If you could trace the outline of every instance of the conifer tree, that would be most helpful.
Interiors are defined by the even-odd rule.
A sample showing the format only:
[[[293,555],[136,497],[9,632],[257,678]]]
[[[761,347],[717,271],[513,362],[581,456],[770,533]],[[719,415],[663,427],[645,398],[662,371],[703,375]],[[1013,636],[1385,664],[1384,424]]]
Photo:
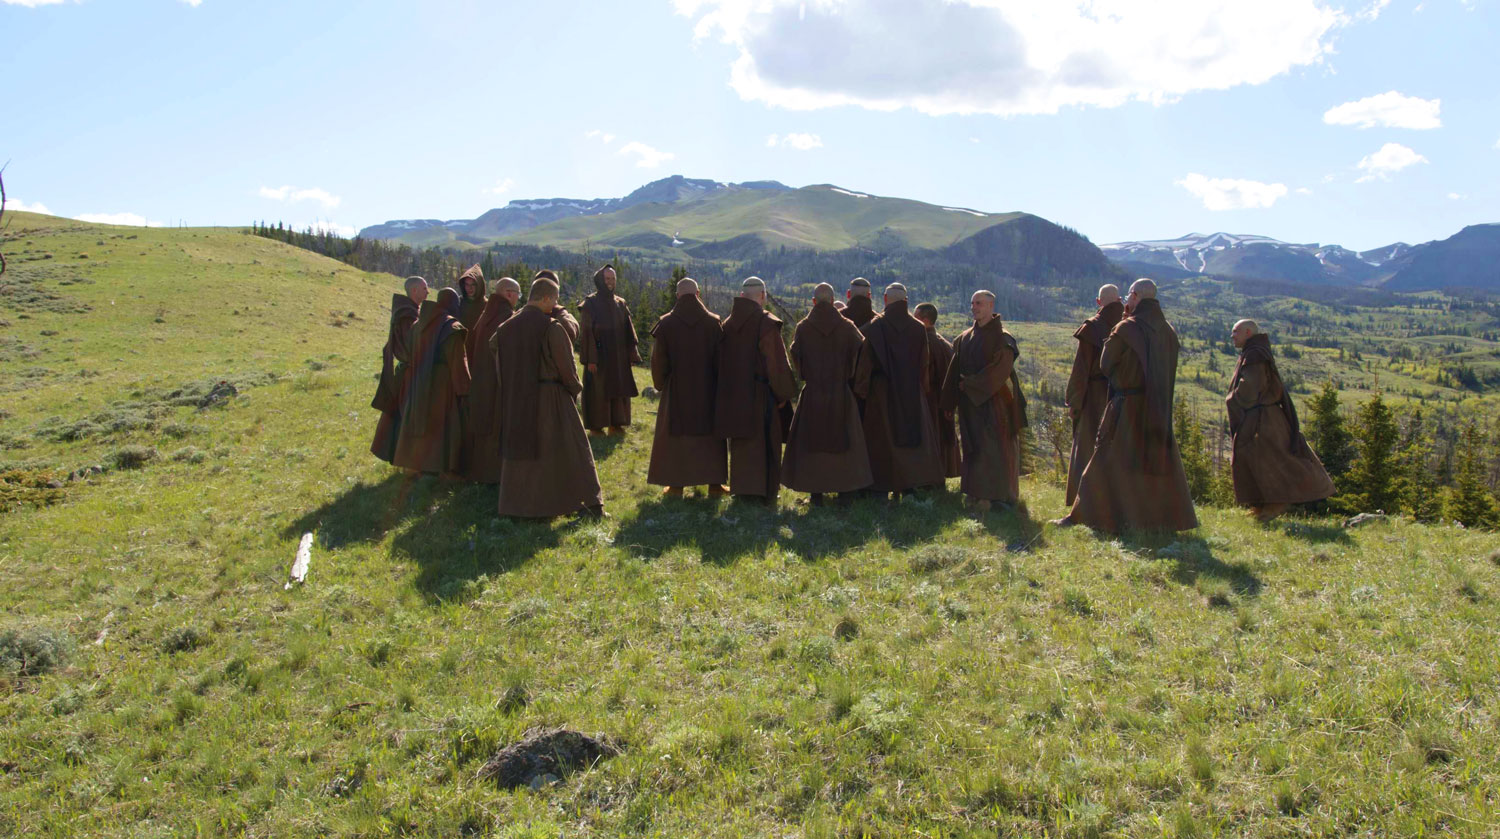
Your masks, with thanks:
[[[1339,390],[1329,379],[1309,404],[1310,415],[1304,429],[1307,438],[1336,484],[1349,472],[1356,453],[1352,435],[1346,427],[1339,405]]]
[[[1392,412],[1378,391],[1361,408],[1356,426],[1358,455],[1349,474],[1352,490],[1362,510],[1394,512],[1399,509],[1396,450],[1401,436]]]
[[[1402,508],[1418,521],[1425,522],[1437,521],[1442,515],[1443,509],[1442,498],[1436,473],[1432,466],[1433,441],[1424,426],[1422,411],[1419,407],[1413,414],[1406,431],[1398,458],[1398,493],[1401,499]]]
[[[1457,472],[1448,512],[1450,517],[1468,527],[1494,527],[1497,522],[1496,501],[1486,482],[1486,466],[1483,456],[1484,443],[1475,423],[1471,421],[1465,427],[1462,433]]]

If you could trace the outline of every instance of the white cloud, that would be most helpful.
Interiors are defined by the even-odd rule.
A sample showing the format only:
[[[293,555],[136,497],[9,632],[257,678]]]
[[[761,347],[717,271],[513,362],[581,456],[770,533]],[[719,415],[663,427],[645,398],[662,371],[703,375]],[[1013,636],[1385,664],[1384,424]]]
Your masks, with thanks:
[[[484,194],[499,195],[504,194],[514,187],[514,180],[508,177],[498,180],[493,186],[483,189]]]
[[[182,0],[180,1],[192,7],[196,8],[200,6],[203,0]]]
[[[603,132],[598,129],[592,129],[585,133],[586,139],[598,139],[606,145],[611,143],[616,139],[616,135]]]
[[[8,198],[5,202],[4,207],[5,211],[11,211],[37,213],[41,214],[52,215],[51,211],[44,205],[40,203],[28,204],[18,199],[12,198]]]
[[[633,154],[638,156],[637,166],[641,168],[655,168],[665,161],[672,160],[676,156],[672,153],[660,151],[648,145],[637,141],[633,141],[621,147],[618,153],[624,155]]]
[[[1309,188],[1305,187],[1299,187],[1294,190],[1295,194],[1304,195],[1310,195],[1314,194],[1313,190]]]
[[[345,225],[326,220],[317,220],[308,225],[315,232],[327,232],[345,238],[353,238],[358,232],[358,228],[349,225]]]
[[[1425,100],[1420,98],[1405,96],[1395,90],[1342,104],[1330,109],[1324,114],[1323,121],[1330,125],[1342,125],[1369,128],[1378,126],[1422,130],[1436,129],[1441,127],[1439,99]]]
[[[1240,179],[1210,178],[1197,173],[1192,173],[1174,182],[1200,199],[1207,210],[1214,211],[1260,208],[1268,208],[1288,193],[1287,186],[1279,183],[1269,184],[1251,180]]]
[[[1258,84],[1297,68],[1320,63],[1332,50],[1331,35],[1350,18],[1319,0],[1064,0],[1042,3],[1031,0],[673,0],[677,13],[694,20],[698,39],[716,35],[739,52],[730,70],[731,85],[742,98],[797,110],[852,105],[878,110],[910,108],[929,114],[1048,114],[1069,106],[1115,107],[1134,100],[1162,104],[1192,92]]]
[[[969,142],[976,144],[981,142],[980,138],[976,137],[970,137]]]
[[[1462,200],[1468,197],[1464,194],[1453,192],[1447,193],[1447,198],[1451,200]]]
[[[1495,142],[1494,147],[1496,150],[1500,150],[1500,139],[1497,139],[1496,144]]]
[[[327,208],[337,207],[341,202],[341,198],[320,188],[301,188],[290,186],[282,186],[277,188],[261,187],[258,192],[260,197],[278,201],[293,203],[303,201],[314,201],[322,204]]]
[[[1355,180],[1357,184],[1377,179],[1386,180],[1390,175],[1417,163],[1428,163],[1427,158],[1408,147],[1397,143],[1386,143],[1377,151],[1361,159],[1356,167],[1365,173]]]
[[[74,219],[90,223],[126,226],[149,227],[164,227],[164,222],[149,220],[139,214],[127,212],[119,213],[95,213],[75,215]]]
[[[775,134],[768,135],[767,146],[789,148],[805,151],[823,147],[823,143],[819,135],[807,133],[790,133],[784,136],[779,137]]]
[[[1369,5],[1358,13],[1357,16],[1360,20],[1371,22],[1377,19],[1385,8],[1390,4],[1391,0],[1374,0]]]
[[[66,0],[0,0],[0,1],[7,5],[16,5],[33,8],[46,5],[59,4]]]

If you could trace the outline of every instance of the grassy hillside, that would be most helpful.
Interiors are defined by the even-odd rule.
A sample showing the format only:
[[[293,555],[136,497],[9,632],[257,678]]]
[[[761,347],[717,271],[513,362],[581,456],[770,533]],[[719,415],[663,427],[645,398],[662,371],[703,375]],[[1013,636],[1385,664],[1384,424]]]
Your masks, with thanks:
[[[230,231],[119,229],[16,213],[5,247],[13,268],[0,281],[0,428],[9,464],[59,475],[96,463],[105,471],[32,494],[0,524],[0,836],[578,835],[1057,836],[1491,835],[1498,811],[1500,538],[1396,521],[1347,530],[1318,517],[1258,527],[1233,511],[1203,510],[1204,528],[1181,536],[1110,540],[1038,523],[1061,512],[1061,491],[1041,474],[1022,483],[1030,510],[971,519],[951,495],[813,511],[788,494],[776,510],[698,499],[664,501],[643,481],[655,404],[643,399],[628,437],[594,441],[612,519],[599,523],[517,524],[494,517],[494,490],[407,478],[365,453],[376,416],[368,407],[393,277],[364,274],[289,247]],[[474,776],[492,752],[537,725],[562,725],[619,738],[626,752],[554,787],[505,791]],[[301,533],[316,534],[307,584],[283,587]],[[1029,324],[1034,345],[1066,344],[1065,325]],[[202,408],[215,381],[228,378],[240,394]]]
[[[568,219],[506,237],[508,241],[576,248],[587,242],[619,245],[647,233],[670,238],[675,232],[688,248],[700,243],[724,241],[748,234],[758,236],[769,245],[834,251],[868,243],[884,230],[894,234],[911,247],[943,248],[984,228],[1010,219],[1019,214],[976,214],[905,199],[864,196],[821,184],[789,191],[747,191],[726,193],[695,202],[640,205],[617,213]]]

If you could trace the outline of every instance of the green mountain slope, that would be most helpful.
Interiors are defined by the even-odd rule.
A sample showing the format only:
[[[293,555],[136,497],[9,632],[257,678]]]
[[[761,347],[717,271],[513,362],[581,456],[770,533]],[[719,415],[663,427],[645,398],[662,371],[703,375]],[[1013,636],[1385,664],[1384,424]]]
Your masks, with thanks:
[[[913,200],[871,196],[825,184],[792,190],[727,192],[687,203],[659,203],[636,206],[620,212],[567,219],[508,236],[507,241],[577,248],[586,243],[628,246],[650,243],[655,247],[670,247],[674,233],[687,249],[703,243],[727,241],[745,235],[754,236],[768,245],[821,250],[840,250],[868,244],[882,234],[894,235],[911,248],[941,248],[1019,214],[985,214],[958,208],[944,208]]]

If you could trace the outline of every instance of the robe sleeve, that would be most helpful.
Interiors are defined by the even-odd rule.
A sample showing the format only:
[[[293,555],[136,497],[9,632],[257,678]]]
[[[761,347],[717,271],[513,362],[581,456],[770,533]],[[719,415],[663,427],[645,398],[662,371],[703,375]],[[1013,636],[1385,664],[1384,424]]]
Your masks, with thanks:
[[[1239,429],[1248,411],[1260,402],[1266,385],[1266,364],[1252,364],[1242,368],[1238,383],[1225,398],[1231,429]]]
[[[802,369],[803,365],[799,353],[799,345],[794,332],[794,338],[788,353],[788,362],[795,377],[805,379]]]
[[[1116,327],[1116,331],[1106,340],[1101,352],[1100,361],[1100,368],[1102,373],[1107,376],[1112,375],[1114,369],[1119,363],[1128,346],[1125,338],[1118,334],[1120,327]]]
[[[548,348],[548,359],[558,380],[571,396],[575,397],[583,391],[579,381],[576,368],[573,362],[572,347],[566,329],[558,325],[549,324],[545,334]]]
[[[586,366],[598,363],[592,320],[587,308],[580,308],[578,320],[579,362]]]
[[[974,404],[983,404],[998,394],[1008,385],[1017,355],[1009,346],[1002,345],[996,353],[979,372],[966,376],[961,376],[959,386]]]
[[[455,395],[461,397],[467,396],[470,388],[471,380],[471,372],[469,368],[465,343],[465,335],[463,331],[455,329],[454,333],[449,336],[444,349],[446,364],[450,373],[451,384]]]
[[[658,338],[653,342],[651,364],[651,370],[653,385],[657,391],[664,393],[671,374],[671,366],[669,357],[662,340]]]
[[[873,373],[873,356],[868,339],[861,345],[856,366],[853,388],[854,395],[862,401],[869,397],[870,384]]]
[[[940,408],[943,412],[948,413],[956,411],[958,402],[960,373],[958,365],[963,345],[966,339],[961,336],[955,340],[947,369],[944,375],[940,398]]]
[[[629,349],[629,356],[632,364],[641,363],[643,360],[639,352],[639,342],[633,318],[627,304],[617,298],[625,326],[625,331],[628,335]]]
[[[397,322],[397,326],[392,335],[392,347],[394,359],[403,363],[411,363],[411,346],[412,328],[416,322],[416,318],[404,317]]]
[[[563,307],[559,305],[554,307],[552,314],[553,319],[562,324],[570,342],[577,342],[580,330],[578,321]]]
[[[784,403],[796,397],[796,383],[789,366],[785,347],[782,342],[779,330],[766,330],[761,333],[760,349],[764,357],[769,384],[779,404]]]
[[[1094,362],[1100,350],[1088,341],[1079,340],[1065,393],[1065,402],[1072,418],[1076,418],[1083,412],[1088,391],[1089,379]]]

